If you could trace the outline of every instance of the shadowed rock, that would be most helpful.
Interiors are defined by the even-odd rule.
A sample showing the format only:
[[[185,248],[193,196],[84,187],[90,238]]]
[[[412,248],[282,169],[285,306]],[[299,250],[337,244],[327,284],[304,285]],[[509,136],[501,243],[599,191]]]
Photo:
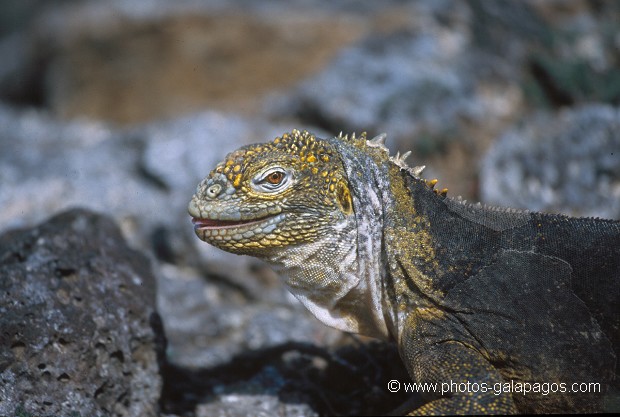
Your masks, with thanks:
[[[158,413],[157,403],[162,385],[158,365],[158,351],[163,348],[158,315],[155,310],[155,281],[147,258],[127,246],[115,224],[108,218],[83,210],[72,210],[58,215],[35,228],[5,233],[0,238],[0,415],[68,415],[72,413],[84,416],[152,416]]]

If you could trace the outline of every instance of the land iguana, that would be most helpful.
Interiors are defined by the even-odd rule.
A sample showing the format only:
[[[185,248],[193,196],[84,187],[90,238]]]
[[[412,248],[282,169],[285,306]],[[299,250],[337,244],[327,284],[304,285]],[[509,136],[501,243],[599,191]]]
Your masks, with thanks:
[[[395,341],[410,376],[416,383],[455,384],[448,392],[430,394],[429,401],[411,414],[497,413],[581,411],[601,411],[608,386],[618,388],[618,360],[620,341],[620,221],[565,216],[482,206],[446,196],[446,190],[435,190],[436,180],[427,181],[420,177],[423,167],[410,167],[404,162],[409,153],[390,157],[383,134],[367,141],[365,134],[321,139],[305,131],[294,130],[268,143],[245,146],[229,154],[199,185],[188,207],[198,238],[226,251],[262,258],[280,272],[287,287],[319,320],[337,329]],[[582,387],[574,383],[600,383],[598,392],[571,392]]]

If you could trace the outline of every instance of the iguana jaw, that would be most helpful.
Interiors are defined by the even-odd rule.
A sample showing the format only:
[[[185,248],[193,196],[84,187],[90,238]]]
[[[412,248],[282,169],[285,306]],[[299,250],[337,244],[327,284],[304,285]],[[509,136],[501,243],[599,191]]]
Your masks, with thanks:
[[[228,229],[243,225],[250,225],[260,223],[266,219],[261,218],[253,220],[239,221],[222,220],[216,219],[203,218],[199,218],[193,217],[192,222],[196,229],[208,230],[221,229]]]
[[[267,234],[273,231],[279,222],[284,218],[284,214],[277,214],[255,219],[241,220],[225,220],[195,217],[192,218],[195,232],[200,239],[215,244],[219,241],[242,241],[263,234]]]

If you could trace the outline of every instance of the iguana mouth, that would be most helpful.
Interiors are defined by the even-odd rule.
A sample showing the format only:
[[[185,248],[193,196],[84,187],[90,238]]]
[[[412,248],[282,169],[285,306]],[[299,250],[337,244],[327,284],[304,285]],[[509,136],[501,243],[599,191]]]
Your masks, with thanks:
[[[194,229],[199,238],[217,245],[217,240],[223,243],[228,242],[235,242],[235,244],[246,244],[272,232],[284,218],[284,214],[281,213],[253,219],[243,220],[231,220],[209,219],[193,217],[192,221],[194,225]]]
[[[261,223],[276,216],[266,216],[258,219],[242,220],[235,221],[231,220],[206,219],[193,217],[192,222],[194,225],[195,230],[204,230],[223,229],[227,229],[236,228],[240,226],[247,226]]]

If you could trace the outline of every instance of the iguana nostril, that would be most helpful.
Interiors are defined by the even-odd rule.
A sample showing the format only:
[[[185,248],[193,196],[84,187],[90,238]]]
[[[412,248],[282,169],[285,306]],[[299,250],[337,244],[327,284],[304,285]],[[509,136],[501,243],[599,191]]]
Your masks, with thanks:
[[[215,198],[219,195],[222,190],[222,186],[219,184],[214,184],[209,187],[208,187],[206,191],[206,195],[210,198]]]

